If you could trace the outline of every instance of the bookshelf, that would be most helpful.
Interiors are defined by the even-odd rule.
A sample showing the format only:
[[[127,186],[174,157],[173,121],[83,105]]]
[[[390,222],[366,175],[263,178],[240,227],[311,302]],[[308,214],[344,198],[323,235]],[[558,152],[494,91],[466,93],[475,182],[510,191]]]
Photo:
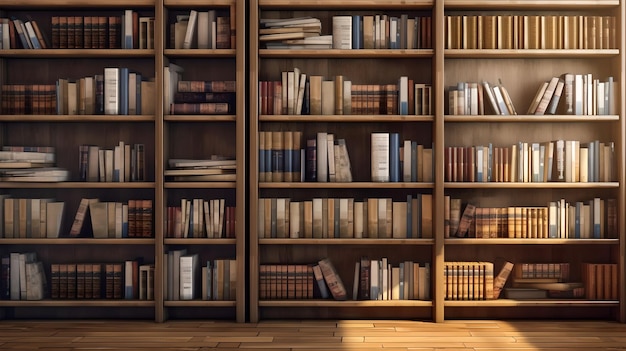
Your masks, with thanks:
[[[0,76],[3,84],[54,84],[60,78],[76,79],[101,73],[104,67],[128,67],[130,71],[140,73],[144,81],[153,81],[151,89],[142,90],[142,98],[151,110],[138,114],[90,114],[4,112],[0,115],[1,145],[22,145],[53,146],[56,153],[56,165],[70,171],[66,182],[2,182],[2,194],[14,198],[54,198],[65,203],[59,238],[1,238],[2,256],[15,252],[36,252],[50,284],[52,263],[113,263],[143,257],[143,262],[154,266],[150,299],[101,298],[88,300],[79,298],[52,298],[48,295],[42,300],[1,300],[2,318],[64,317],[70,313],[78,318],[140,318],[158,321],[181,318],[205,318],[245,320],[245,279],[233,279],[232,295],[226,300],[201,300],[200,270],[195,278],[197,284],[194,299],[175,301],[165,296],[167,260],[163,257],[169,250],[186,249],[203,261],[244,258],[245,201],[243,183],[246,168],[244,161],[244,35],[234,36],[235,31],[244,33],[244,2],[234,0],[216,1],[209,6],[204,2],[191,0],[181,2],[153,0],[93,2],[73,1],[5,1],[0,8],[0,17],[35,20],[52,41],[52,19],[61,16],[86,18],[100,16],[122,17],[128,9],[137,13],[137,34],[134,38],[141,47],[133,49],[50,46],[45,49],[24,49],[19,46],[0,49]],[[97,198],[101,201],[125,201],[148,198],[151,202],[150,237],[94,239],[89,232],[77,238],[67,237],[81,198]],[[235,82],[237,94],[229,113],[217,115],[171,115],[164,105],[164,67],[175,62],[186,70],[183,77],[189,80],[229,80]],[[229,214],[231,238],[169,238],[166,232],[167,207],[179,204],[182,198],[226,199],[227,205],[237,208]],[[120,142],[144,144],[144,176],[138,181],[114,182],[80,180],[78,145],[88,144],[110,149]],[[177,49],[169,46],[171,24],[176,21],[176,15],[188,14],[191,9],[202,10],[217,9],[223,17],[232,18],[232,38],[228,36],[228,48],[210,49]],[[171,158],[207,159],[211,154],[223,154],[236,161],[237,175],[224,182],[176,181],[164,175]],[[233,268],[232,277],[245,277],[245,267],[241,264]]]
[[[344,234],[327,223],[328,231],[318,235],[281,236],[280,229],[275,238],[266,225],[269,214],[268,203],[285,201],[305,203],[309,201],[328,204],[344,201],[364,202],[369,198],[386,198],[397,202],[406,201],[407,195],[435,194],[434,182],[428,181],[374,183],[370,175],[370,137],[373,132],[396,132],[401,134],[401,140],[409,139],[430,149],[435,137],[435,114],[401,115],[396,112],[366,111],[359,113],[338,113],[320,114],[276,113],[270,108],[267,112],[256,102],[265,97],[264,86],[258,82],[281,81],[282,72],[298,69],[308,77],[323,76],[322,80],[333,81],[338,74],[355,85],[373,85],[396,84],[401,75],[417,82],[435,84],[435,51],[432,46],[416,49],[274,49],[257,40],[261,28],[252,26],[251,31],[250,67],[252,75],[250,102],[250,214],[250,320],[287,317],[326,318],[392,317],[432,319],[434,305],[431,299],[371,301],[357,301],[352,298],[353,294],[355,263],[364,257],[377,260],[387,257],[394,266],[405,261],[432,264],[436,241],[432,238],[383,239],[379,238],[354,238],[354,234]],[[334,139],[345,139],[350,159],[352,182],[333,182],[301,181],[297,177],[292,181],[271,181],[269,177],[254,171],[263,163],[266,172],[276,174],[259,155],[259,143],[265,143],[265,149],[269,149],[267,141],[260,140],[269,132],[273,141],[277,132],[301,132],[302,143],[294,148],[305,148],[306,139],[315,139],[321,131],[333,135]],[[260,0],[251,5],[251,24],[269,18],[286,18],[308,16],[321,19],[321,36],[332,34],[333,16],[348,15],[373,16],[380,13],[398,17],[402,14],[434,18],[434,5],[429,1],[372,3],[356,1],[339,3],[323,2],[264,1]],[[334,264],[347,290],[348,301],[321,299],[316,295],[312,298],[279,298],[274,297],[271,286],[267,292],[255,287],[268,287],[264,270],[280,264],[291,265],[312,264],[326,257]],[[384,67],[383,70],[366,68],[367,74],[362,74],[365,67]]]
[[[285,18],[309,16],[321,19],[321,35],[333,33],[332,17],[338,15],[401,14],[432,16],[432,47],[419,49],[321,49],[268,47],[265,40],[254,40],[263,36],[262,25],[250,29],[250,65],[252,81],[250,87],[250,253],[250,317],[251,321],[289,316],[320,318],[384,317],[399,316],[437,321],[459,318],[551,318],[557,315],[569,318],[600,318],[624,321],[624,280],[622,272],[615,286],[619,293],[608,298],[554,298],[535,300],[506,298],[504,294],[497,300],[453,299],[446,291],[448,262],[469,262],[465,265],[473,267],[475,261],[492,262],[495,277],[506,260],[519,264],[568,262],[571,266],[571,280],[583,281],[583,262],[608,263],[623,268],[624,237],[621,229],[592,238],[459,238],[446,236],[446,202],[450,196],[479,207],[546,206],[551,201],[584,202],[594,198],[615,199],[618,208],[623,207],[623,107],[619,103],[611,113],[543,114],[526,113],[540,83],[565,73],[591,74],[602,81],[611,75],[618,83],[616,101],[623,100],[624,56],[620,49],[624,39],[623,2],[613,1],[564,3],[560,1],[522,2],[483,1],[476,2],[458,1],[433,2],[423,1],[373,3],[365,0],[337,3],[258,0],[251,5],[251,23],[259,23],[266,18]],[[268,236],[266,215],[269,201],[284,201],[305,202],[313,198],[360,198],[391,196],[394,200],[415,193],[433,195],[433,239],[297,238],[282,237],[280,230]],[[450,147],[488,145],[507,148],[518,141],[545,142],[559,139],[578,140],[583,144],[600,139],[613,146],[615,176],[589,182],[497,182],[453,181],[446,178],[447,157],[445,153]],[[340,74],[354,83],[374,84],[402,75],[433,84],[432,115],[416,116],[361,114],[299,114],[264,112],[264,81],[281,80],[281,72],[292,71],[296,67],[308,75],[321,75],[328,79]],[[354,181],[337,183],[270,181],[254,169],[268,170],[264,150],[268,149],[266,131],[303,131],[303,140],[314,138],[316,132],[323,131],[347,140]],[[510,16],[511,25],[528,17],[541,21],[583,16],[615,17],[614,38],[595,46],[586,42],[573,47],[553,46],[552,36],[538,39],[536,48],[520,39],[517,46],[488,48],[468,45],[460,34],[455,34],[461,44],[452,46],[447,30],[460,33],[467,28],[481,32],[487,16]],[[386,257],[391,263],[411,259],[427,261],[431,267],[431,297],[426,300],[372,301],[352,298],[354,263],[362,256],[373,258]],[[369,133],[384,131],[401,131],[401,140],[408,138],[434,145],[433,182],[376,183],[369,178],[370,155]],[[334,262],[348,292],[348,301],[272,297],[256,291],[255,286],[265,287],[267,277],[258,268],[265,265],[314,263],[325,256]],[[518,113],[506,116],[474,113],[454,114],[449,112],[449,88],[460,82],[480,82],[484,80],[505,85]],[[612,225],[624,228],[623,218],[619,215]],[[596,18],[580,18],[581,23],[592,23]],[[461,27],[449,27],[457,19]],[[406,131],[420,129],[419,136]],[[465,35],[476,40],[477,33]],[[471,27],[474,20],[481,25]],[[513,286],[509,278],[506,288]]]

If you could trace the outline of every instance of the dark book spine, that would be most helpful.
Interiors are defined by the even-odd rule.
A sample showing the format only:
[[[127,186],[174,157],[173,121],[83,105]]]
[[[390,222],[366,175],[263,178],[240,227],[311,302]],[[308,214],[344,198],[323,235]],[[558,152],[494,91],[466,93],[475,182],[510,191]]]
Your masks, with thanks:
[[[223,92],[221,93],[230,92],[236,92],[236,81],[178,81],[177,92],[199,92],[212,93]]]
[[[317,143],[316,139],[308,139],[307,141],[305,154],[306,152],[305,176],[305,180],[313,182],[317,181],[317,154],[316,156],[317,150]]]
[[[104,114],[104,78],[103,74],[97,74],[94,76],[95,90],[95,102],[94,107],[95,105],[94,112],[96,114]]]
[[[174,103],[190,103],[213,102],[224,102],[232,104],[236,103],[235,102],[235,93],[215,93],[193,92],[177,92],[174,96]]]
[[[213,114],[226,114],[230,113],[230,107],[228,103],[174,103],[170,105],[170,114],[174,115],[177,114],[206,114],[204,115]]]
[[[5,300],[10,300],[10,256],[3,256],[1,260],[1,264],[0,269],[1,269],[0,276],[0,299]]]

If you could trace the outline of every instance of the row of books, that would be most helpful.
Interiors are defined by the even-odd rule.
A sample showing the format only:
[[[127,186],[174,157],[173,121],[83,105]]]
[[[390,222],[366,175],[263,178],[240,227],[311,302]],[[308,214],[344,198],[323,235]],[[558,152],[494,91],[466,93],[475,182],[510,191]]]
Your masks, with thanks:
[[[163,102],[164,111],[169,111],[169,114],[235,114],[235,107],[236,80],[226,80],[208,81],[198,80],[192,81],[183,79],[184,68],[173,63],[169,63],[164,69],[164,82],[163,80],[164,92]]]
[[[371,180],[374,182],[432,182],[434,177],[433,172],[433,166],[434,158],[433,149],[426,148],[415,141],[409,140],[404,140],[401,144],[399,132],[372,132],[371,137]]]
[[[494,262],[475,261],[473,262],[444,262],[444,273],[445,295],[446,300],[490,300],[499,298],[494,293]]]
[[[407,195],[406,201],[394,201],[390,198],[369,198],[359,201],[352,198],[314,198],[310,200],[297,201],[287,198],[259,198],[259,210],[258,237],[263,238],[417,238],[433,238],[433,208],[431,194]]]
[[[150,16],[139,16],[139,12],[128,9],[118,16],[51,16],[52,40],[52,48],[69,49],[85,49],[89,48],[108,49],[143,49],[154,48],[154,18]]]
[[[499,15],[446,15],[444,19],[446,28],[444,39],[446,49],[612,49],[616,48],[617,33],[615,31],[615,16],[583,15]]]
[[[259,140],[259,181],[264,182],[300,182],[304,181],[321,182],[352,182],[352,176],[350,159],[345,139],[337,138],[333,133],[323,132],[318,132],[315,139],[307,139],[305,148],[301,145],[302,131],[261,131]]]
[[[28,20],[24,20],[13,17],[11,18],[0,18],[0,49],[16,49],[20,48],[27,49],[47,49],[50,45],[48,40],[45,36],[36,21],[30,18]]]
[[[485,115],[491,112],[496,115],[517,115],[516,110],[507,90],[501,83],[495,84],[484,81],[482,83],[472,82],[458,82],[455,86],[451,86],[447,88],[448,115]]]
[[[608,77],[603,81],[593,77],[591,73],[583,74],[566,73],[560,76],[553,77],[549,80],[541,83],[529,108],[526,114],[533,114],[537,115],[548,114],[554,114],[559,110],[568,115],[617,115],[616,104],[617,91],[613,76]]]
[[[141,237],[148,238],[153,237],[152,219],[153,213],[153,201],[149,199],[130,199],[127,203],[119,202],[107,202],[101,201],[97,198],[82,198],[80,202],[69,231],[68,237],[118,238],[124,238]]]
[[[164,294],[165,300],[171,301],[200,299],[203,300],[235,300],[236,296],[237,272],[237,260],[233,259],[220,259],[208,260],[205,265],[201,267],[199,254],[195,253],[188,253],[186,249],[172,250],[164,254],[166,284]]]
[[[467,203],[463,209],[461,199],[452,198],[444,196],[444,237],[496,238],[550,238],[573,239],[600,239],[617,237],[617,203],[615,199],[606,199],[596,198],[586,201],[577,201],[569,203],[562,199],[558,201],[552,201],[546,206],[478,207],[471,203]]]
[[[234,8],[231,8],[231,13],[213,9],[203,11],[195,10],[190,10],[188,14],[181,14],[176,16],[175,22],[170,24],[170,47],[176,49],[225,49],[234,48],[234,43],[231,43],[231,34],[234,40],[234,31],[231,33],[231,16],[234,16]]]
[[[154,113],[153,98],[155,84],[154,80],[144,80],[141,74],[136,72],[130,72],[128,68],[122,67],[104,68],[104,74],[99,74],[73,79],[61,78],[56,81],[57,114],[64,115],[89,115],[93,114],[124,115],[140,115],[145,114],[149,115]]]
[[[378,14],[374,15],[343,15],[333,16],[333,49],[421,49],[432,48],[432,18],[428,16],[419,16],[411,17],[407,14],[395,15]]]
[[[410,17],[407,13],[399,16],[384,14],[374,15],[338,15],[332,17],[332,35],[322,35],[322,27],[320,19],[312,17],[299,17],[278,19],[264,18],[260,19],[259,39],[269,49],[419,49],[432,47],[431,30],[432,25],[430,16],[422,16]]]
[[[5,194],[0,196],[0,238],[55,238],[59,236],[64,212],[65,203],[49,198],[12,198]]]
[[[145,264],[142,259],[111,263],[51,263],[50,268],[51,275],[50,294],[51,299],[118,299],[141,300],[154,300],[154,264]]]
[[[2,114],[21,114],[26,115],[45,114],[52,115],[58,113],[57,100],[57,86],[53,84],[5,84],[0,87],[1,92],[0,97],[0,110]]]
[[[168,159],[168,169],[163,172],[167,180],[180,181],[235,181],[236,175],[236,160],[232,157],[220,155],[212,155],[206,159]]]
[[[608,263],[585,263],[580,265],[580,281],[570,281],[570,263],[516,263],[512,274],[512,283],[505,289],[506,298],[525,299],[566,298],[585,298],[589,300],[614,300],[618,299],[617,265]]]
[[[7,300],[40,300],[46,297],[47,287],[47,282],[45,270],[41,261],[39,261],[35,252],[11,252],[10,254],[2,256],[0,270],[0,299]]]
[[[297,67],[292,71],[284,71],[280,81],[259,81],[259,110],[262,115],[360,115],[371,114],[394,115],[432,115],[432,88],[430,84],[422,83],[417,83],[405,76],[400,77],[396,84],[355,84],[342,75],[337,75],[330,79],[326,79],[322,76],[302,73]]]
[[[430,300],[431,296],[430,271],[430,263],[425,263],[421,264],[417,262],[407,261],[400,262],[396,265],[391,264],[388,258],[384,257],[380,259],[371,259],[363,256],[360,260],[355,262],[355,272],[353,290],[353,300]]]
[[[107,148],[95,145],[90,145],[84,144],[79,146],[79,180],[91,182],[121,182],[142,181],[146,181],[145,166],[145,148],[144,144],[129,144],[121,141],[112,148]]]
[[[496,147],[491,144],[471,146],[448,146],[444,148],[444,162],[445,166],[444,181],[449,182],[610,182],[615,180],[615,149],[614,142],[601,142],[597,140],[586,142],[581,142],[577,140],[556,140],[545,142],[519,142],[508,147]]]
[[[236,233],[235,230],[235,206],[225,206],[225,199],[207,199],[196,198],[194,199],[181,199],[180,206],[167,206],[166,231],[166,237],[173,238],[234,238]]]

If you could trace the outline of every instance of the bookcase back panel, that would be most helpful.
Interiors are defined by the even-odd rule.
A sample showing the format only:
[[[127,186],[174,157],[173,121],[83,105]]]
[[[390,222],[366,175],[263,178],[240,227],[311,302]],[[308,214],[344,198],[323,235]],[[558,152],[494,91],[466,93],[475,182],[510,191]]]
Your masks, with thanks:
[[[447,123],[445,130],[446,139],[445,146],[472,146],[492,144],[499,147],[508,147],[519,142],[538,143],[557,140],[577,140],[584,144],[596,140],[603,142],[615,142],[618,146],[620,139],[618,122],[586,122],[572,121],[574,122],[554,123],[472,123],[472,133],[468,132],[468,123]],[[518,132],[523,128],[524,133]],[[586,117],[580,116],[580,120]]]
[[[416,83],[432,83],[432,75],[431,60],[411,58],[401,59],[395,58],[391,59],[377,58],[349,59],[351,58],[329,59],[320,60],[302,59],[282,59],[262,60],[259,75],[259,80],[280,80],[282,71],[291,71],[295,68],[299,68],[306,76],[321,75],[326,80],[331,80],[338,75],[342,75],[345,80],[350,80],[354,84],[396,84],[401,76],[407,76]],[[384,71],[377,67],[385,67]]]
[[[173,123],[169,124],[169,133],[170,141],[166,153],[166,157],[171,158],[191,158],[204,159],[208,158],[212,155],[219,155],[231,157],[235,157],[236,150],[235,139],[236,132],[234,123],[210,122],[212,123],[191,123],[187,124]],[[217,135],[221,137],[214,137]]]
[[[536,308],[530,308],[529,306],[517,307],[503,307],[499,306],[495,307],[483,306],[479,308],[473,307],[452,307],[446,306],[446,318],[453,319],[492,319],[511,319],[511,315],[518,319],[587,319],[615,320],[615,306],[577,306],[573,304],[567,308],[551,306],[543,306]]]
[[[38,59],[24,58],[8,61],[7,83],[18,84],[54,84],[59,78],[65,78],[74,81],[84,77],[91,76],[98,74],[104,74],[104,67],[127,67],[132,72],[140,73],[142,76],[142,80],[148,80],[155,77],[154,72],[154,61],[151,59],[134,59],[116,58],[89,59],[80,58],[69,59],[61,58],[45,60]]]
[[[315,319],[326,320],[349,319],[379,320],[390,319],[403,319],[428,321],[432,319],[432,307],[428,306],[407,306],[398,307],[393,305],[376,307],[360,307],[342,306],[330,307],[318,306],[312,302],[313,306],[301,307],[289,307],[281,308],[279,307],[265,308],[260,311],[260,319]]]

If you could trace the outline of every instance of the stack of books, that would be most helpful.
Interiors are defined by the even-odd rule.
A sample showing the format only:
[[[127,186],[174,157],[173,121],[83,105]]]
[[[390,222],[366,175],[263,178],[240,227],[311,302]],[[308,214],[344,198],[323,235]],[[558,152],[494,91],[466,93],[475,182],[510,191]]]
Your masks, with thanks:
[[[222,156],[212,156],[208,159],[169,159],[169,169],[164,172],[165,177],[177,181],[235,181],[236,173],[236,160],[234,159]]]
[[[55,160],[54,147],[32,147],[10,146],[4,146],[0,152],[0,181],[27,182],[53,182],[66,181],[69,175],[68,171],[54,166]]]
[[[332,48],[332,35],[321,35],[321,23],[320,19],[312,17],[293,17],[295,18],[277,19],[260,19],[259,40],[264,43],[268,49],[328,49]]]

